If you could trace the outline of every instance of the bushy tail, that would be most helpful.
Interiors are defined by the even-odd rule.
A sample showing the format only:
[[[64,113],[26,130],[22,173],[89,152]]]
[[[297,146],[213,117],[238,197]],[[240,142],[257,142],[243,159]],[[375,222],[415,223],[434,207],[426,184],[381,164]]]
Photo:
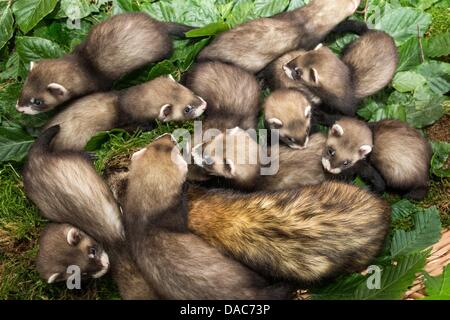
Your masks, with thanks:
[[[185,33],[191,30],[195,29],[195,27],[189,26],[183,24],[172,22],[166,22],[165,25],[169,34],[172,36],[180,38],[185,38]]]
[[[369,28],[365,22],[354,20],[347,20],[342,22],[335,27],[332,32],[341,34],[342,33],[354,33],[361,36],[362,35],[369,31]]]
[[[30,150],[29,155],[37,153],[42,153],[49,152],[50,150],[50,145],[53,139],[60,130],[60,125],[56,125],[47,129],[43,132],[41,133],[37,139],[33,144]]]
[[[396,70],[398,62],[398,58],[397,49],[393,38],[386,33],[381,31],[370,30],[363,35],[357,40],[350,44],[343,52],[342,60],[350,67],[352,71],[356,97],[359,99],[372,95],[385,87],[392,79]]]

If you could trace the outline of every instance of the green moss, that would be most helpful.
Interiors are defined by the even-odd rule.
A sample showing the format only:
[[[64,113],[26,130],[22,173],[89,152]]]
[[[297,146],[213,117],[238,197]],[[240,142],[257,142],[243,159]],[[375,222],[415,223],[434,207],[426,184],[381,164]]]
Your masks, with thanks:
[[[417,204],[421,206],[426,207],[437,206],[440,212],[441,221],[443,228],[450,228],[450,179],[443,179],[439,180],[432,180],[430,183],[430,189],[425,199]]]
[[[448,32],[450,32],[450,14],[447,8],[432,7],[431,9],[426,12],[430,13],[432,16],[432,23],[429,31],[432,35],[436,35]]]

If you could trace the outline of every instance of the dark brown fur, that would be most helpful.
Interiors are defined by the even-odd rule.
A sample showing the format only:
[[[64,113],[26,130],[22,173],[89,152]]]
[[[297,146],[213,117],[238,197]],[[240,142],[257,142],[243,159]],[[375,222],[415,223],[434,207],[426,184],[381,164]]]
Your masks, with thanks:
[[[428,189],[429,170],[432,153],[430,144],[418,131],[405,123],[397,120],[385,120],[368,124],[352,118],[344,118],[336,122],[333,128],[337,125],[341,127],[343,131],[342,136],[335,130],[330,130],[326,148],[324,152],[324,159],[330,163],[330,170],[336,170],[340,173],[344,173],[365,158],[376,169],[375,174],[381,175],[387,187],[406,193],[406,196],[419,199],[424,197]],[[361,151],[362,146],[370,146],[369,153]],[[344,161],[349,161],[348,165],[344,166]],[[371,174],[368,179],[375,179]],[[381,187],[379,191],[383,191]]]
[[[253,20],[238,26],[217,36],[213,42],[204,49],[199,56],[199,60],[216,60],[233,64],[253,73],[259,72],[272,61],[287,52],[298,48],[311,49],[321,42],[330,31],[343,20],[353,14],[359,4],[359,0],[341,0],[337,1],[319,0],[313,0],[307,5],[295,10],[270,17]]]
[[[175,120],[180,121],[189,120],[200,115],[206,106],[200,98],[187,88],[167,77],[159,77],[146,83],[116,92],[96,93],[79,99],[68,105],[66,109],[59,113],[46,124],[45,129],[60,124],[61,130],[52,142],[52,149],[57,150],[74,150],[79,151],[84,150],[86,144],[97,132],[110,130],[119,127],[130,129],[140,126],[146,127],[156,119],[163,121]],[[160,116],[161,108],[168,103],[171,107],[169,112],[164,117]],[[189,113],[183,112],[187,106],[192,108]]]
[[[44,60],[35,63],[28,76],[18,102],[17,109],[21,112],[32,114],[48,111],[68,100],[94,92],[106,90],[112,86],[113,81],[130,72],[153,62],[161,60],[170,55],[172,48],[172,42],[169,36],[169,31],[176,33],[176,27],[167,25],[152,18],[144,13],[126,13],[114,16],[95,26],[90,32],[84,42],[77,47],[73,52],[58,59]],[[53,82],[61,86],[66,90],[52,89],[48,86]],[[37,105],[30,101],[36,98],[43,102]]]
[[[297,90],[303,94],[312,104],[317,105],[321,103],[320,98],[316,96],[303,84],[288,77],[283,69],[285,65],[294,59],[307,52],[308,51],[302,50],[295,50],[287,53],[282,56],[271,63],[264,71],[264,78],[272,91],[279,89],[293,89]]]
[[[81,271],[81,276],[85,278],[90,277],[100,277],[109,269],[109,263],[101,261],[105,253],[102,245],[83,232],[67,224],[59,224],[51,223],[41,232],[39,244],[40,249],[36,259],[36,263],[37,269],[42,278],[51,283],[66,280],[69,276],[67,270],[69,266],[78,266]],[[70,230],[75,235],[69,243],[68,239],[68,234]],[[95,250],[95,255],[90,256],[91,250]]]
[[[255,129],[257,124],[257,118],[259,111],[259,100],[261,92],[256,78],[251,74],[237,67],[217,62],[199,63],[186,75],[186,86],[196,93],[204,98],[208,104],[203,123],[203,130],[214,128],[221,130],[230,129],[235,127],[239,127],[245,130],[252,128]]]
[[[237,127],[235,128],[226,130],[224,133],[219,131],[217,135],[201,144],[194,146],[191,153],[193,158],[194,164],[190,165],[189,173],[188,177],[189,181],[203,181],[208,180],[214,177],[219,177],[219,184],[224,185],[228,185],[243,190],[249,190],[253,189],[260,173],[260,157],[261,149],[256,140],[256,131],[253,131],[254,135]]]
[[[280,140],[284,143],[292,148],[303,148],[307,147],[311,125],[312,111],[312,106],[310,102],[302,93],[296,90],[288,89],[281,89],[272,92],[266,99],[264,106],[264,113],[266,125],[269,128],[278,130]]]
[[[145,278],[155,289],[162,298],[175,299],[231,299],[280,298],[287,295],[287,290],[282,287],[275,288],[267,287],[267,283],[260,277],[231,259],[226,257],[187,230],[187,209],[184,204],[183,185],[187,169],[186,163],[181,161],[171,162],[177,151],[172,152],[175,146],[169,135],[160,138],[133,156],[129,177],[128,186],[124,209],[125,213],[125,225],[130,249],[135,261]]]
[[[218,62],[198,63],[186,76],[186,86],[204,98],[208,104],[202,124],[202,131],[203,135],[192,142],[192,146],[196,147],[197,145],[203,143],[204,148],[215,143],[210,141],[206,136],[209,129],[214,129],[225,135],[227,129],[238,127],[245,130],[250,129],[256,129],[259,110],[259,100],[261,92],[260,88],[256,79],[253,75],[237,67]],[[189,166],[188,181],[205,181],[210,180],[211,174],[221,176],[233,180],[239,185],[247,185],[248,180],[241,176],[233,177],[229,175],[221,164],[216,164],[207,168],[201,168],[193,164]]]
[[[294,149],[281,145],[279,147],[279,151],[278,155],[272,162],[277,161],[279,169],[274,175],[261,175],[258,181],[255,185],[257,190],[273,191],[282,190],[296,189],[303,186],[318,184],[325,180],[325,174],[321,162],[322,154],[325,146],[326,138],[321,132],[311,135],[307,148],[303,149]]]
[[[52,139],[59,132],[59,127],[55,126],[48,129],[42,134],[31,148],[23,173],[25,191],[27,195],[37,206],[45,217],[55,222],[66,223],[80,230],[89,242],[103,245],[110,258],[113,276],[118,284],[123,297],[146,298],[151,293],[151,288],[143,289],[128,287],[130,279],[135,277],[139,278],[139,274],[122,274],[127,270],[133,270],[134,266],[124,245],[125,240],[119,207],[107,185],[97,174],[89,161],[81,153],[71,152],[50,152],[49,145]],[[67,224],[59,227],[53,227],[43,234],[44,239],[41,244],[38,262],[38,267],[42,275],[47,276],[51,270],[61,273],[64,268],[76,264],[80,266],[82,272],[90,273],[92,264],[86,255],[81,256],[77,247],[68,245],[65,239]],[[57,280],[65,279],[64,275],[59,275]]]
[[[310,51],[295,58],[284,67],[291,73],[291,77],[304,85],[320,98],[326,107],[345,115],[354,116],[358,103],[361,99],[377,92],[386,86],[393,77],[398,63],[397,50],[393,39],[388,34],[381,31],[370,30],[364,34],[357,40],[344,49],[342,59],[338,58],[329,48],[323,47]]]
[[[157,299],[158,297],[151,287],[146,283],[128,252],[123,245],[110,247],[108,252],[104,251],[103,246],[85,233],[78,229],[79,237],[79,243],[69,243],[67,240],[67,234],[70,229],[77,229],[67,224],[61,224],[51,223],[41,233],[39,249],[36,261],[38,271],[43,278],[52,283],[58,281],[63,281],[67,280],[68,276],[67,270],[69,266],[79,266],[83,280],[90,277],[97,278],[103,276],[107,270],[108,263],[106,269],[101,260],[102,254],[107,253],[113,258],[113,262],[110,268],[112,276],[118,287],[122,298],[128,300]],[[89,257],[90,251],[93,247],[96,251],[96,258]]]

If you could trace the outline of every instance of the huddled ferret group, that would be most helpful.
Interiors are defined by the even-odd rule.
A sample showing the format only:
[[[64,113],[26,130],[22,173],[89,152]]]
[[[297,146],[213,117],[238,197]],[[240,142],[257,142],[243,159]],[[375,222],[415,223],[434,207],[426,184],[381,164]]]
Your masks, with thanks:
[[[123,299],[289,299],[295,288],[322,283],[340,274],[363,271],[380,252],[389,229],[391,213],[389,205],[378,195],[388,189],[418,200],[427,194],[431,148],[426,139],[415,129],[400,121],[393,120],[365,123],[355,118],[358,102],[384,88],[393,78],[398,63],[394,40],[384,32],[370,29],[363,23],[346,19],[356,11],[360,0],[313,0],[299,9],[248,22],[220,34],[200,52],[196,62],[178,84],[169,74],[120,91],[110,91],[113,81],[141,67],[168,57],[172,49],[172,37],[181,37],[193,27],[158,21],[143,13],[118,14],[95,26],[81,45],[63,57],[33,63],[17,104],[17,111],[31,115],[57,108],[62,110],[51,119],[31,148],[23,172],[25,193],[51,222],[42,232],[36,264],[38,272],[49,283],[68,280],[68,266],[78,266],[83,278],[99,278],[110,270]],[[187,121],[201,118],[202,131],[215,129],[215,134],[207,139],[188,141],[188,162],[173,135],[165,134],[126,159],[127,170],[101,178],[96,172],[89,156],[83,152],[85,145],[97,132],[118,128],[148,128],[155,121]],[[320,42],[330,33],[352,32],[360,36],[338,56]],[[264,146],[255,135],[261,110],[265,126],[276,139]],[[373,192],[348,183],[357,175],[371,184]],[[261,83],[268,85],[272,92],[262,101]],[[318,124],[329,127],[328,134],[317,131]],[[257,155],[267,152],[266,162]],[[260,173],[273,168],[271,175]],[[231,139],[240,143],[228,144]]]

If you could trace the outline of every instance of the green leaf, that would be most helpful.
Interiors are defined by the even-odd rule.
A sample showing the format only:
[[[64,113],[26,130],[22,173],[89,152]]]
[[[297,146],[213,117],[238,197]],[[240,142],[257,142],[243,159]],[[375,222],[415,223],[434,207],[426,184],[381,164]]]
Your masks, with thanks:
[[[4,71],[0,73],[0,79],[17,79],[21,74],[21,73],[23,66],[21,63],[18,55],[17,52],[13,52],[10,56],[6,64],[5,69]]]
[[[322,288],[312,290],[312,298],[320,300],[368,300],[391,299],[400,299],[414,281],[416,274],[422,270],[425,264],[428,252],[423,252],[412,255],[401,258],[392,265],[384,266],[377,266],[381,268],[380,281],[380,288],[369,288],[369,279],[374,273],[363,276],[359,274],[352,274],[348,276],[339,278],[331,284]]]
[[[437,299],[442,300],[450,300],[450,263],[444,269],[443,273],[439,276],[433,277],[428,274],[429,273],[424,273],[426,292],[430,296],[426,298],[429,300],[433,300]]]
[[[173,0],[169,1],[165,0],[154,2],[141,5],[141,10],[146,12],[155,18],[164,21],[172,21],[182,23],[193,26],[203,26],[208,24],[223,21],[219,11],[215,5],[215,0],[192,0],[188,1],[180,0]]]
[[[209,42],[210,38],[206,38],[197,42],[193,45],[184,45],[186,46],[181,45],[175,48],[175,51],[173,55],[170,59],[182,72],[187,71],[190,66],[194,63],[195,59],[198,54]]]
[[[255,0],[255,15],[258,17],[267,17],[272,16],[279,13],[283,11],[287,8],[289,4],[289,0],[279,0],[275,1],[271,0]]]
[[[417,88],[425,84],[427,81],[423,76],[417,73],[409,71],[405,72],[398,72],[395,76],[393,80],[393,87],[398,91],[403,93],[406,92],[414,92],[416,88]]]
[[[439,213],[436,207],[433,207],[422,210],[424,212],[415,214],[414,219],[414,230],[407,232],[403,230],[396,230],[393,237],[391,245],[391,256],[394,257],[402,256],[423,250],[437,242],[440,237],[440,230],[441,226]]]
[[[441,1],[439,0],[414,0],[418,3],[415,6],[419,9],[423,11],[430,8],[431,6],[437,2]]]
[[[33,143],[34,139],[20,128],[10,128],[0,127],[0,162],[11,161],[22,161],[25,157],[31,144]]]
[[[125,0],[114,0],[113,3],[113,15],[114,15],[126,12],[132,12],[139,11],[139,3],[135,1]]]
[[[447,161],[450,153],[450,143],[446,142],[439,142],[441,141],[436,142],[432,141],[431,143],[433,151],[433,154],[431,162],[431,172],[436,176],[441,177],[445,177],[450,178],[450,169],[447,165]]]
[[[61,8],[69,19],[74,20],[81,19],[91,14],[93,8],[90,3],[90,0],[61,0]]]
[[[303,6],[308,3],[309,3],[309,0],[291,0],[289,6],[287,10],[290,11],[298,8]]]
[[[77,45],[82,42],[88,33],[92,26],[92,24],[84,20],[80,21],[79,28],[69,28],[66,20],[60,21],[58,20],[51,23],[36,27],[33,30],[32,37],[44,38],[54,42],[61,46],[65,51],[72,51],[75,45]]]
[[[424,51],[426,56],[431,58],[435,58],[443,56],[446,56],[450,54],[450,33],[448,32],[446,33],[440,34],[424,40],[423,47],[424,45]]]
[[[413,203],[406,199],[402,199],[392,205],[392,222],[394,222],[400,219],[404,219],[409,217],[412,215],[417,213],[418,209]]]
[[[213,23],[201,28],[198,28],[190,31],[186,33],[186,37],[188,38],[192,38],[209,36],[213,36],[220,33],[228,30],[229,28],[228,24],[224,22],[220,22],[216,23]]]
[[[58,1],[59,0],[18,0],[13,3],[13,10],[16,21],[20,28],[21,32],[27,33],[34,27],[46,16],[53,11]]]
[[[429,87],[432,91],[438,95],[442,95],[450,91],[450,64],[444,62],[434,61],[429,61],[422,64],[417,68],[417,72],[426,78]]]
[[[153,79],[157,77],[170,74],[176,71],[177,69],[171,61],[165,60],[161,62],[160,62],[153,67],[149,73],[148,77],[149,79]]]
[[[234,6],[231,12],[226,18],[226,22],[232,27],[243,23],[252,19],[254,19],[258,17],[254,14],[255,8],[255,3],[251,0],[241,0]]]
[[[35,37],[16,37],[16,49],[19,56],[22,61],[27,64],[28,62],[44,59],[57,58],[63,55],[64,51],[55,43],[49,40],[41,38]]]
[[[364,181],[360,176],[358,176],[353,180],[353,184],[357,186],[362,189],[365,189],[369,190],[370,188]]]
[[[403,43],[411,37],[423,36],[428,29],[431,23],[431,15],[412,8],[401,7],[389,10],[385,10],[383,15],[378,19],[373,27],[375,29],[382,30],[390,34],[395,40],[399,44]]]
[[[341,276],[331,283],[327,285],[320,288],[315,288],[311,289],[312,295],[312,300],[338,300],[351,299],[355,291],[361,284],[366,282],[366,278],[362,275],[358,273],[354,273],[346,276]]]
[[[384,267],[381,272],[380,289],[370,289],[366,282],[359,285],[352,298],[359,300],[376,300],[401,299],[404,294],[416,278],[416,274],[424,268],[428,254],[428,251],[406,256],[401,258],[393,265]]]
[[[122,134],[126,134],[126,131],[121,129],[113,129],[109,131],[102,131],[95,134],[88,142],[85,147],[85,151],[91,152],[96,151],[100,149],[102,145],[110,140],[112,135]]]
[[[421,63],[420,56],[419,41],[415,38],[411,38],[401,45],[398,50],[399,59],[399,63],[397,68],[397,72],[409,70],[413,67],[417,66]]]
[[[5,45],[13,35],[14,30],[13,26],[14,24],[14,20],[11,8],[10,9],[10,4],[2,3],[4,4],[0,6],[1,13],[0,14],[0,49],[4,47]]]
[[[437,95],[427,86],[423,86],[417,88],[413,96],[415,101],[413,103],[406,105],[406,119],[408,123],[417,128],[422,128],[432,124],[443,116],[444,110],[442,105],[444,100],[443,96]]]
[[[406,121],[407,116],[406,114],[406,110],[405,106],[398,103],[390,103],[386,105],[380,105],[374,102],[373,102],[367,106],[359,111],[357,112],[363,117],[372,122],[374,121],[378,121],[386,119],[395,119],[403,121]]]

